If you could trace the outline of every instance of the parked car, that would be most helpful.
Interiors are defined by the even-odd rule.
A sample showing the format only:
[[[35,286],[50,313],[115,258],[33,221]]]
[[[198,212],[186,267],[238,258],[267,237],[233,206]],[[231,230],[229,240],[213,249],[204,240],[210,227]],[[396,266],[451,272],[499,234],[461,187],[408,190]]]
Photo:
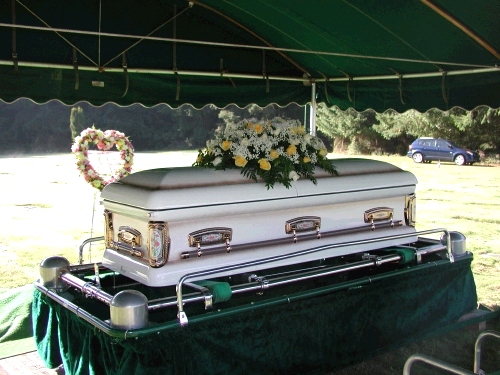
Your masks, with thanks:
[[[409,146],[409,150],[407,156],[412,158],[417,163],[429,163],[433,161],[443,161],[454,162],[458,165],[472,164],[479,162],[480,158],[478,153],[458,146],[452,142],[447,140],[437,138],[425,137],[421,137],[416,140]]]

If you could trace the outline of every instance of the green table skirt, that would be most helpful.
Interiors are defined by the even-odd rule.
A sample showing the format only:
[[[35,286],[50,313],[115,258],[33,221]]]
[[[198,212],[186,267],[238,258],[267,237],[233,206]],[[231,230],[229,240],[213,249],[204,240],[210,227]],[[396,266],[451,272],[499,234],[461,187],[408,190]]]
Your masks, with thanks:
[[[471,266],[472,256],[454,263],[442,262],[434,266],[416,267],[400,272],[393,272],[366,285],[328,293],[309,298],[295,299],[290,303],[269,305],[225,315],[219,319],[199,319],[182,328],[176,325],[153,334],[130,339],[116,339],[99,330],[35,289],[33,304],[33,328],[39,354],[49,369],[64,363],[66,374],[109,374],[146,375],[163,374],[302,374],[327,371],[361,361],[371,356],[411,341],[412,337],[455,323],[461,316],[477,308],[477,296]]]

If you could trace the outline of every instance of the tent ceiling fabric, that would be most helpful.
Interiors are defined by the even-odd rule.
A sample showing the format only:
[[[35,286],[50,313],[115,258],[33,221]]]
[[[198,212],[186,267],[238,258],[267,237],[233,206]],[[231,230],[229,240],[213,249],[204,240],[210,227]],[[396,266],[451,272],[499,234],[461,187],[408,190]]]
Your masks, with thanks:
[[[264,106],[270,103],[285,105],[291,102],[305,104],[311,100],[311,81],[316,83],[317,100],[345,109],[351,107],[360,110],[371,108],[380,112],[392,108],[401,112],[412,108],[422,111],[435,107],[442,109],[460,106],[469,110],[481,104],[500,108],[500,34],[498,24],[500,2],[488,0],[388,0],[375,2],[363,0],[203,0],[190,2],[177,0],[98,0],[3,0],[0,7],[0,99],[10,102],[24,96],[40,103],[56,98],[69,105],[79,101],[88,101],[96,106],[110,101],[122,105],[141,103],[148,106],[164,103],[174,107],[187,103],[200,107],[211,103],[221,107],[231,103],[243,106],[254,103]]]

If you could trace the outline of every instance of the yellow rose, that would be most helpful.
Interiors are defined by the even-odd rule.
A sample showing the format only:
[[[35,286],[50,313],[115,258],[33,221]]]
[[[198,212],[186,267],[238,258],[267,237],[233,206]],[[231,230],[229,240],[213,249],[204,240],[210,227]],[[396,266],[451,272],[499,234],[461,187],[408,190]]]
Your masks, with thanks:
[[[242,156],[240,155],[238,155],[234,157],[235,161],[235,165],[239,167],[243,167],[247,164],[247,160]]]
[[[296,146],[294,145],[289,145],[289,146],[286,151],[289,156],[290,156],[294,155],[297,151]]]
[[[279,155],[278,151],[277,151],[273,149],[273,150],[270,151],[269,157],[272,161],[273,160],[279,157]]]
[[[328,153],[326,149],[325,148],[321,148],[320,150],[319,148],[318,154],[323,157],[325,157],[327,154]]]
[[[311,160],[308,156],[304,156],[303,161],[304,163],[308,163],[312,161]]]
[[[228,140],[224,140],[221,145],[222,150],[226,151],[230,149],[231,143],[232,142]]]
[[[266,171],[271,169],[271,165],[267,159],[263,158],[258,161],[258,162],[261,169],[266,170]]]
[[[256,124],[254,127],[254,129],[257,134],[261,134],[263,130],[263,126],[259,123],[260,124]]]
[[[294,134],[296,134],[301,135],[305,133],[305,128],[303,127],[294,127],[296,128],[292,128],[294,129],[292,130]]]

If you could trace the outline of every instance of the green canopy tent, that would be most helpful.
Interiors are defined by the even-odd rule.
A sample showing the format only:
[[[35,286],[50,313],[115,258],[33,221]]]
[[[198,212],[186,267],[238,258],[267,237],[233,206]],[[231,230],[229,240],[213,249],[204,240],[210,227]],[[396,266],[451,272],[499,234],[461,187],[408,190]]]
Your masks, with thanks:
[[[445,110],[454,106],[471,109],[479,105],[500,106],[500,51],[500,35],[498,27],[499,2],[484,0],[413,0],[407,1],[319,0],[200,0],[113,1],[93,0],[5,0],[0,6],[0,99],[9,103],[23,96],[40,103],[56,98],[69,105],[84,100],[98,106],[110,101],[124,106],[139,102],[149,107],[163,102],[175,108],[187,102],[198,108],[211,103],[221,107],[233,103],[243,107],[253,102],[262,106],[272,103],[283,105],[293,102],[303,105],[318,100],[345,109],[351,107],[362,110],[370,108],[380,112],[392,107],[401,112],[411,108],[423,111],[435,107]]]

